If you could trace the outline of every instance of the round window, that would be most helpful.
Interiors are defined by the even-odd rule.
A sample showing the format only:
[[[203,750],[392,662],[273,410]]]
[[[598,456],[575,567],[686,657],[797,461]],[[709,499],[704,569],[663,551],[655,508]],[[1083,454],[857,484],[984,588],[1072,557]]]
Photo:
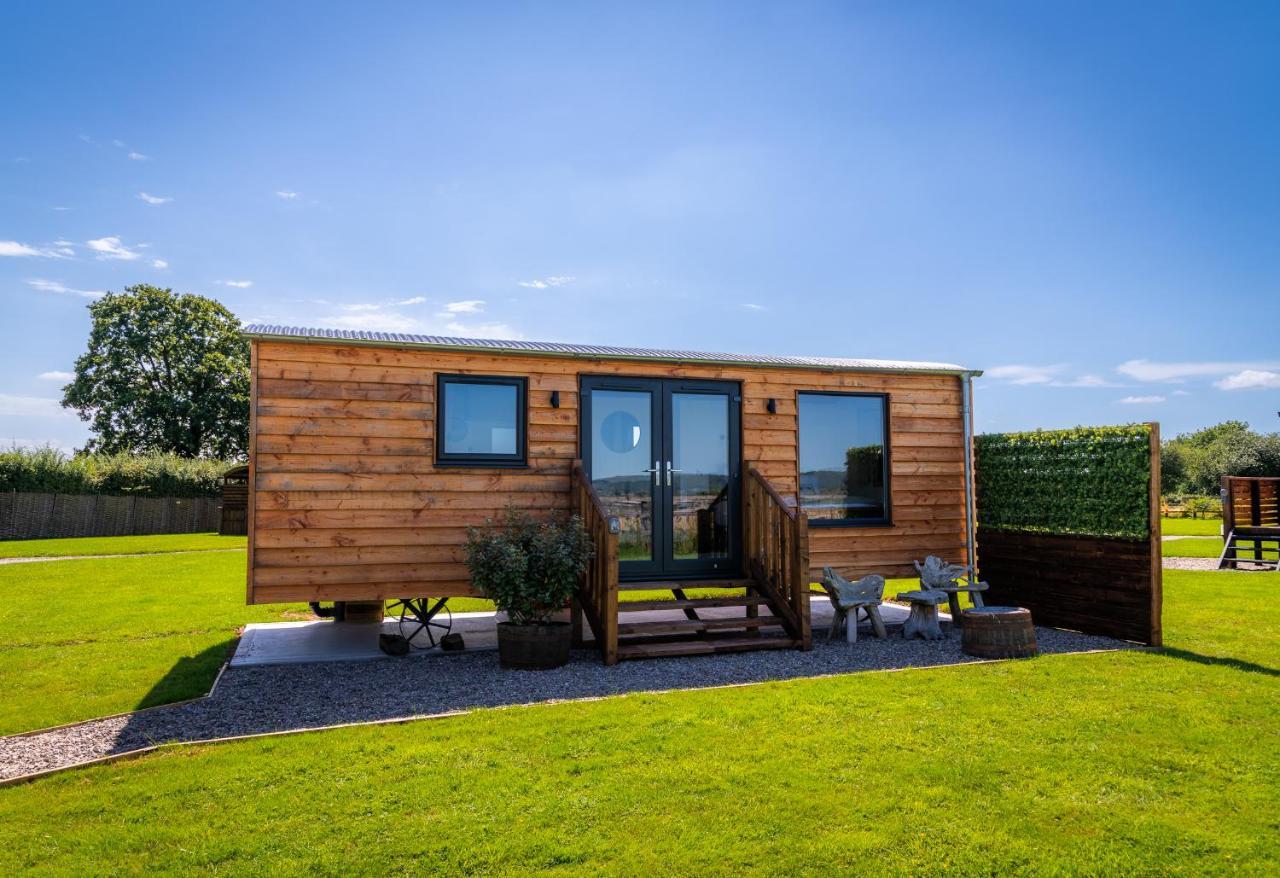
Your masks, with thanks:
[[[601,423],[601,437],[604,444],[609,450],[619,454],[625,454],[636,448],[640,442],[642,429],[640,423],[631,413],[624,411],[615,411],[606,416]]]

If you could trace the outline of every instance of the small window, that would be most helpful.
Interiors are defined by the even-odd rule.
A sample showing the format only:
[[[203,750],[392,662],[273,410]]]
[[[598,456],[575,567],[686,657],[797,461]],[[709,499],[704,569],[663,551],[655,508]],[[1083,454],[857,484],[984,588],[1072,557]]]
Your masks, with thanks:
[[[437,397],[436,462],[443,465],[519,466],[525,465],[526,379],[451,375],[441,375],[438,380]]]
[[[799,392],[798,399],[799,504],[814,525],[886,525],[890,523],[888,483],[888,399],[886,395],[825,392]]]

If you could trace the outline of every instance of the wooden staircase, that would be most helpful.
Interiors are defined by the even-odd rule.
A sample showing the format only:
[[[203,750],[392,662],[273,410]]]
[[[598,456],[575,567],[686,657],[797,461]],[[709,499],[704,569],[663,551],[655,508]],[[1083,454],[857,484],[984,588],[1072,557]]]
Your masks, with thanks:
[[[1242,527],[1231,530],[1226,537],[1224,548],[1219,560],[1218,569],[1249,569],[1268,568],[1280,571],[1280,529]],[[1241,543],[1250,543],[1246,548]],[[1242,568],[1241,564],[1249,565]]]
[[[1223,526],[1226,537],[1224,549],[1219,559],[1219,569],[1267,569],[1280,570],[1280,478],[1226,476],[1222,480],[1223,508]]]
[[[596,554],[582,580],[573,614],[575,642],[585,643],[584,618],[607,665],[621,660],[787,648],[810,649],[807,523],[803,514],[788,506],[753,467],[748,467],[744,495],[744,554],[749,576],[698,580],[670,580],[618,583],[617,522],[609,517],[578,460],[572,468],[573,505],[594,542]],[[671,591],[671,600],[627,599],[619,594],[637,591]],[[687,593],[723,590],[720,596],[690,598]],[[673,611],[682,611],[683,618],[673,618]]]

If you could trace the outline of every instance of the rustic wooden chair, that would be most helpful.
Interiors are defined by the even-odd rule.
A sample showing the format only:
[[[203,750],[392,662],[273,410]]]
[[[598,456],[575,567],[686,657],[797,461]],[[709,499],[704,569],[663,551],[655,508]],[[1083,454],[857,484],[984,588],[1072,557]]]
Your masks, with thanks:
[[[919,574],[922,590],[937,590],[946,594],[953,625],[962,626],[962,618],[959,600],[959,595],[965,593],[969,594],[975,608],[982,608],[984,604],[981,593],[989,588],[988,583],[974,580],[971,567],[948,563],[936,556],[927,556],[923,565],[918,561],[913,562]]]
[[[827,640],[832,640],[844,625],[847,643],[855,643],[857,638],[858,611],[862,611],[871,622],[876,636],[883,640],[887,636],[880,612],[885,581],[880,575],[869,575],[851,583],[830,567],[824,567],[821,584],[833,606],[833,619]]]

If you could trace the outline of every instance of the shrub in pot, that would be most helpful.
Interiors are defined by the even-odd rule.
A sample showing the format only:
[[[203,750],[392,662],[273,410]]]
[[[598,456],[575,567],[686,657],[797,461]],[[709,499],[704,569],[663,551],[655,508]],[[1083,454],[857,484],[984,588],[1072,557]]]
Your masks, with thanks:
[[[531,669],[557,668],[569,661],[570,623],[552,620],[552,616],[566,607],[594,550],[589,537],[577,516],[561,520],[536,521],[524,514],[508,508],[504,522],[495,528],[469,528],[465,550],[472,583],[506,615],[508,621],[498,624],[499,659],[503,667]]]

